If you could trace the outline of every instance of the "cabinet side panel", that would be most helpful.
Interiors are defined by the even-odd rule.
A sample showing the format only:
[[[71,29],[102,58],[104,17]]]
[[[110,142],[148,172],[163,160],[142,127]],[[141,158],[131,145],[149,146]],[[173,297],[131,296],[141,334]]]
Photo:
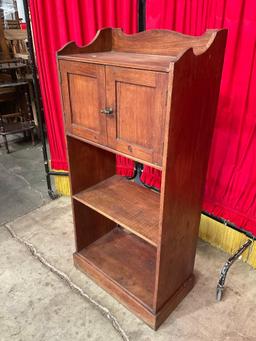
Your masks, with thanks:
[[[76,252],[80,251],[113,229],[117,225],[113,222],[102,215],[79,202],[73,199],[73,217],[75,228],[75,236]]]
[[[108,152],[104,150],[91,145],[74,138],[67,136],[67,143],[69,164],[70,176],[71,191],[73,195],[108,178],[115,174],[115,154]]]
[[[115,155],[106,151],[71,137],[67,136],[67,142],[69,165],[71,191],[73,195],[94,185],[114,175],[115,173]],[[108,232],[117,225],[114,222],[108,219],[81,203],[72,198],[73,217],[74,223],[74,230],[76,246],[76,251],[79,251]]]
[[[204,54],[195,57],[192,50],[188,50],[174,66],[174,73],[172,93],[169,132],[165,151],[161,195],[161,232],[161,244],[158,250],[155,302],[155,309],[159,310],[164,303],[176,292],[189,277],[193,271],[201,208],[209,154],[216,112],[223,61],[226,37],[226,31],[219,31],[214,42]]]

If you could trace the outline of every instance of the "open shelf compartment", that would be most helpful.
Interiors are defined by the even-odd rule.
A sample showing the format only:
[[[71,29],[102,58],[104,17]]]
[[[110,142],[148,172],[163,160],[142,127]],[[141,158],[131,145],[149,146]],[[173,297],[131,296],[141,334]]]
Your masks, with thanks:
[[[143,187],[123,177],[115,175],[73,196],[74,199],[82,203],[108,218],[125,228],[154,246],[158,246],[159,234],[159,217],[160,197],[159,193],[154,192]]]
[[[126,178],[116,175],[116,158],[115,154],[82,141],[71,136],[67,136],[72,192],[73,213],[75,229],[76,252],[74,254],[74,265],[88,275],[104,289],[153,327],[156,321],[155,310],[156,278],[157,266],[157,249],[159,244],[160,202],[160,194],[146,188]]]
[[[117,226],[108,233],[91,244],[87,247],[74,254],[75,265],[84,270],[108,291],[112,284],[120,289],[137,301],[147,309],[152,311],[153,307],[154,286],[156,266],[156,248],[134,235]]]

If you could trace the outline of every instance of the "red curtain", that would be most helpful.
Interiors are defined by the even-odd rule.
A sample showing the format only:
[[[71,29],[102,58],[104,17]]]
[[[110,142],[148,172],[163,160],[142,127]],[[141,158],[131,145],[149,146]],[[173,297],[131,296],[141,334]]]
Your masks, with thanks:
[[[30,6],[31,16],[40,83],[48,137],[51,157],[51,167],[56,170],[67,170],[66,146],[65,142],[63,122],[56,61],[56,51],[69,41],[74,41],[79,45],[83,45],[90,42],[94,37],[98,29],[105,27],[120,27],[127,33],[134,33],[137,29],[137,0],[124,0],[120,1],[112,0],[56,0],[52,1],[38,0],[30,0]],[[123,164],[130,163],[124,161]]]
[[[256,107],[256,4],[255,0],[169,0],[147,0],[146,20],[148,28],[165,28],[196,35],[202,34],[206,28],[218,28],[227,27],[229,31],[220,97],[205,194],[204,209],[231,221],[244,228],[256,234],[256,169],[255,165],[256,145],[255,133]],[[108,1],[98,0],[56,0],[52,1],[36,0],[30,0],[31,15],[43,102],[53,169],[67,169],[64,134],[56,63],[56,51],[69,41],[74,39],[79,46],[87,43],[92,39],[99,28],[108,26],[121,27],[128,33],[136,32],[137,26],[137,0]],[[145,167],[141,180],[155,187],[160,186],[160,172],[149,167]],[[134,162],[118,156],[117,161],[117,173],[124,175],[132,176]]]
[[[256,0],[250,0],[172,0],[168,1],[162,0],[147,0],[146,17],[147,29],[156,28],[164,28],[194,35],[200,35],[208,28],[228,28],[228,37],[217,116],[208,172],[204,201],[204,209],[226,219],[251,232],[256,236]],[[147,170],[150,176],[154,171]]]

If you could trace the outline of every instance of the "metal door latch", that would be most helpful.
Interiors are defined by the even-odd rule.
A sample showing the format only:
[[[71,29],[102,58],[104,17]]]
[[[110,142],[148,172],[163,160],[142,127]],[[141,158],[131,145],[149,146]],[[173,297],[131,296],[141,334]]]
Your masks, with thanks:
[[[113,109],[111,107],[107,107],[103,109],[101,109],[101,113],[108,115],[114,114],[113,113]]]

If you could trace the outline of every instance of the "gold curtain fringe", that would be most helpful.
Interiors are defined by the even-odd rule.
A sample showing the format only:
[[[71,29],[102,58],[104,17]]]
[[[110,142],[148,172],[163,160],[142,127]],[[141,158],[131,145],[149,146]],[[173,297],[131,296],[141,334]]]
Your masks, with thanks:
[[[246,242],[248,238],[242,233],[231,228],[204,215],[201,215],[201,221],[199,231],[199,237],[213,246],[222,250],[230,254],[234,253]],[[61,195],[66,196],[70,196],[70,187],[69,178],[65,176],[54,176],[55,186],[56,192]],[[243,261],[246,262],[254,268],[256,269],[256,243],[253,243],[251,247],[247,250],[246,250],[242,256]]]
[[[199,231],[199,237],[213,246],[222,250],[230,254],[234,254],[249,238],[242,233],[231,228],[206,216],[201,215],[201,221]],[[256,268],[256,244],[254,241],[251,246],[246,250],[242,256],[242,260],[250,265],[254,268]]]
[[[70,188],[69,177],[67,176],[55,176],[53,177],[54,179],[55,189],[58,194],[65,196],[70,196],[71,192],[70,193]]]

